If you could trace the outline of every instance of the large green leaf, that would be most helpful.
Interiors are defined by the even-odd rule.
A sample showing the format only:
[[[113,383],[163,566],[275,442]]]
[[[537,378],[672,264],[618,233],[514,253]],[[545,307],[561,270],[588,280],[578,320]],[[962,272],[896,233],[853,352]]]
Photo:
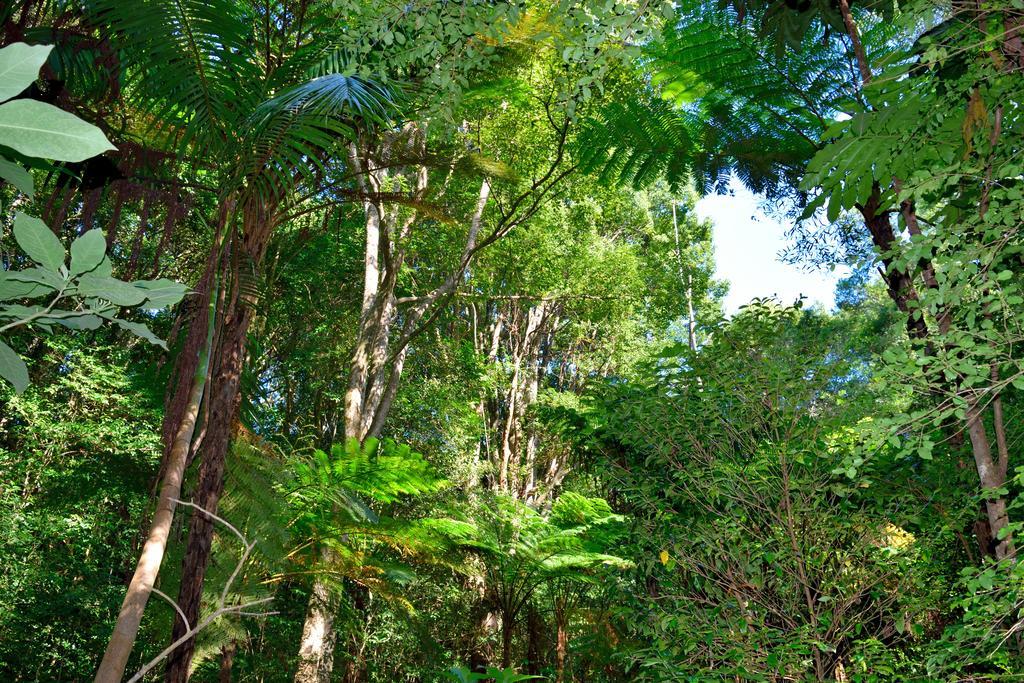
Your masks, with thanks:
[[[0,144],[7,146],[27,156],[71,162],[81,161],[115,148],[107,139],[100,129],[78,118],[51,105],[33,100],[17,100],[0,104]]]
[[[17,353],[6,344],[0,340],[0,375],[14,386],[16,392],[20,394],[29,386],[29,378],[27,368],[24,362]]]
[[[16,241],[29,257],[47,269],[57,272],[64,264],[66,253],[64,248],[60,241],[49,227],[39,219],[18,211],[13,228]]]
[[[32,176],[28,171],[17,164],[0,157],[0,178],[10,183],[21,192],[31,198],[34,194],[34,181]]]
[[[77,287],[79,294],[85,297],[93,297],[107,301],[118,306],[134,306],[142,303],[146,297],[146,291],[129,283],[109,277],[89,273],[79,279]]]
[[[58,274],[50,269],[37,267],[18,271],[8,271],[6,275],[8,280],[17,281],[42,285],[53,291],[62,289],[65,285],[65,280]]]
[[[110,319],[123,329],[132,333],[166,350],[167,348],[165,342],[154,334],[146,325],[139,323],[131,322],[116,318]]]
[[[9,277],[11,273],[4,271],[0,271],[0,301],[5,301],[28,298],[35,298],[49,293],[53,291],[50,287]]]
[[[97,268],[104,259],[106,248],[106,241],[102,231],[98,229],[93,229],[76,239],[71,246],[71,258],[70,275],[74,277],[92,271]]]
[[[0,49],[0,101],[5,101],[19,94],[23,91],[37,79],[39,70],[46,60],[53,46],[36,45],[32,46],[19,42]]]
[[[187,289],[183,284],[167,279],[160,279],[151,281],[135,281],[134,286],[146,289],[146,300],[143,307],[147,309],[161,309],[178,303],[183,297]]]
[[[94,330],[99,328],[102,323],[102,318],[91,313],[74,311],[58,310],[54,310],[48,315],[38,320],[44,324],[58,324],[71,329],[78,330]]]

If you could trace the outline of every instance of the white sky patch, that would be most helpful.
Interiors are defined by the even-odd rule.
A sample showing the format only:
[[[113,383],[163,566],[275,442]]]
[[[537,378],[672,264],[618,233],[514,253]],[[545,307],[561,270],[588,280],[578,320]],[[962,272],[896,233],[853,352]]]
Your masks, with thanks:
[[[789,244],[785,234],[789,227],[776,219],[765,215],[758,207],[758,198],[734,179],[731,183],[732,195],[709,195],[699,200],[695,206],[698,217],[712,221],[717,277],[730,283],[730,290],[724,301],[725,313],[732,314],[753,298],[773,296],[784,304],[792,304],[801,294],[805,296],[805,307],[818,303],[832,311],[835,305],[834,290],[836,282],[849,274],[849,268],[838,266],[834,272],[820,269],[808,272],[779,260],[779,253]]]

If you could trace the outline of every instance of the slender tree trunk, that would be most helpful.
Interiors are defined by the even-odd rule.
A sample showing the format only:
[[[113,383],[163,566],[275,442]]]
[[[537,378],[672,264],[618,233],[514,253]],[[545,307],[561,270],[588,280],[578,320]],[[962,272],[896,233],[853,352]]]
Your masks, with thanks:
[[[983,407],[980,396],[974,395],[970,401],[966,416],[969,436],[981,485],[984,493],[1000,489],[1006,482],[999,465],[993,458],[991,447],[982,415]],[[1000,532],[1008,526],[1009,521],[1005,498],[1000,496],[985,500],[985,506],[996,559],[1001,560],[1014,555],[1013,536],[1007,535],[1000,540]]]
[[[322,579],[318,578],[314,581],[306,615],[300,646],[298,667],[294,679],[295,683],[329,683],[333,667],[333,656],[336,634],[333,624],[340,601],[337,591]],[[322,555],[322,563],[328,567],[335,559],[331,550],[324,548]]]
[[[210,421],[204,440],[195,505],[215,514],[223,489],[226,458],[240,402],[240,381],[244,362],[246,337],[251,318],[251,309],[236,299],[225,317],[217,365],[209,398]],[[213,521],[205,515],[193,514],[190,519],[187,547],[182,566],[178,605],[190,623],[197,623],[200,617],[203,585],[211,551],[214,530]],[[187,679],[195,644],[193,639],[184,643],[168,657],[166,683],[184,683]],[[188,628],[178,616],[172,632],[172,642],[185,634]]]
[[[539,676],[543,665],[543,640],[544,622],[536,608],[531,604],[528,609],[527,620],[528,637],[527,652],[527,662],[526,673],[535,676]]]
[[[232,668],[234,659],[237,649],[237,642],[233,640],[221,649],[221,659],[219,673],[219,683],[231,683],[232,675]]]
[[[212,286],[210,293],[210,303],[205,316],[206,339],[200,353],[189,396],[179,427],[170,447],[167,467],[149,534],[120,610],[114,630],[95,678],[97,683],[120,683],[136,637],[144,610],[154,585],[164,555],[177,501],[180,495],[185,466],[201,403],[205,393],[215,321],[215,305],[218,287]]]
[[[563,683],[565,676],[568,642],[567,617],[564,598],[556,598],[554,603],[555,607],[556,637],[556,683]]]
[[[512,661],[512,650],[514,630],[514,625],[512,620],[506,614],[502,619],[502,668],[510,668]]]
[[[678,225],[676,203],[673,201],[671,205],[675,244],[677,259],[677,264],[681,284],[685,284],[685,290],[687,306],[688,322],[688,342],[690,350],[695,352],[697,347],[696,342],[696,333],[695,328],[696,322],[693,302],[692,275],[686,274],[684,279],[684,269]]]

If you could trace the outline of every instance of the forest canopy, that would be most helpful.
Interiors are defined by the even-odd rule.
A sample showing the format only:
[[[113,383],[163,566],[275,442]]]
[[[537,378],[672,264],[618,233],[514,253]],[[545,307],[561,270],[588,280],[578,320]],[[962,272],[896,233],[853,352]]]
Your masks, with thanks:
[[[22,0],[0,3],[0,671],[3,681],[387,682],[1000,681],[1024,677],[1024,569],[1015,559],[1024,513],[1024,327],[1024,5],[1018,0],[409,0]],[[780,258],[795,270],[842,270],[833,307],[766,296],[729,311],[714,246],[743,235],[698,217],[699,198],[743,187],[788,231]]]

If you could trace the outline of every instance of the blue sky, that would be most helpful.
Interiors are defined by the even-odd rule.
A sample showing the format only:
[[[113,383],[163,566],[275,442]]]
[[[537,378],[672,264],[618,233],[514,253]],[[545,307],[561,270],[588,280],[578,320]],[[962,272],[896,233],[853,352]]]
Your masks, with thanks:
[[[790,304],[802,293],[806,298],[805,305],[820,303],[830,310],[834,307],[834,289],[837,281],[849,273],[847,268],[838,268],[833,272],[818,270],[808,272],[779,260],[779,254],[788,244],[785,234],[789,226],[772,217],[766,216],[758,207],[758,198],[734,180],[732,184],[733,195],[709,195],[699,200],[696,205],[697,216],[712,221],[717,277],[730,282],[730,290],[725,300],[725,312],[730,314],[755,297],[775,296],[783,303]]]

